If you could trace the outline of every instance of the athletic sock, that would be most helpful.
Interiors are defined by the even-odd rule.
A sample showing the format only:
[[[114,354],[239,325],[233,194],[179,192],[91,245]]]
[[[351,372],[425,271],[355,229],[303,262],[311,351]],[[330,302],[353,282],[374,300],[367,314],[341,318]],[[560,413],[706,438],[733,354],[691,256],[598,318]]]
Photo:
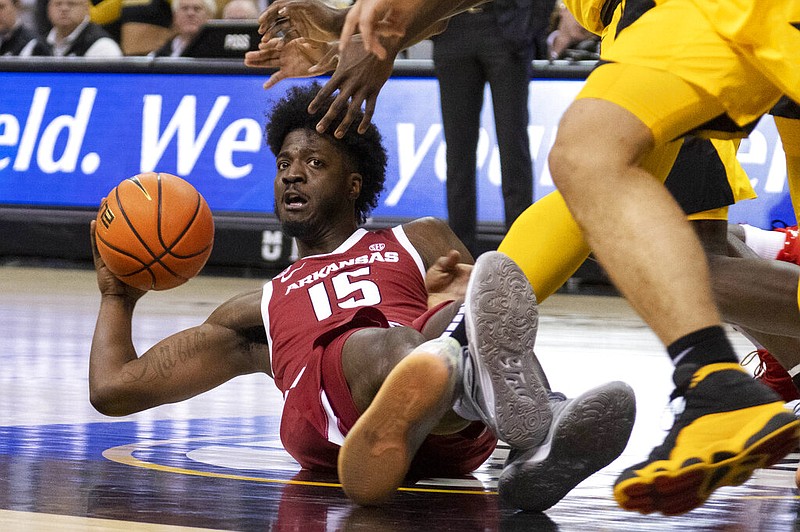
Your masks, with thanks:
[[[675,366],[687,364],[704,365],[723,362],[732,362],[737,363],[738,359],[722,326],[711,326],[691,333],[677,340],[667,347],[667,351]]]
[[[567,282],[589,255],[590,249],[583,237],[583,233],[571,215],[562,196],[555,191],[538,200],[524,211],[514,222],[498,247],[498,251],[506,254],[522,269],[532,286],[539,304]]]
[[[468,345],[468,341],[466,335],[465,321],[464,319],[465,313],[464,311],[465,307],[463,303],[456,314],[452,319],[450,323],[439,337],[451,337],[457,340],[462,347]]]
[[[455,413],[464,419],[473,421],[481,419],[480,415],[473,407],[469,400],[464,399],[464,394],[472,393],[476,377],[473,363],[464,347],[468,346],[468,341],[466,336],[465,315],[465,306],[463,303],[439,338],[451,337],[458,341],[462,347],[461,360],[459,366],[459,370],[461,383],[460,390],[457,394],[452,408]]]
[[[745,234],[745,244],[755,252],[759,257],[770,260],[776,259],[779,253],[783,250],[786,237],[784,233],[776,231],[770,231],[766,230],[746,224],[741,224]]]

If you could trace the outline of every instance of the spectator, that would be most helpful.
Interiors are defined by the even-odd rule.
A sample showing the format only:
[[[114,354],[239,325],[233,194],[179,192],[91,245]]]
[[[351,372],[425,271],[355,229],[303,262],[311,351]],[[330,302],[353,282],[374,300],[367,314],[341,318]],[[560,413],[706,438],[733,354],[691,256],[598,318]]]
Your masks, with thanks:
[[[253,0],[231,0],[226,3],[222,10],[222,18],[231,20],[236,19],[246,20],[249,19],[258,19],[259,15],[259,11],[258,7]]]
[[[48,15],[52,28],[47,37],[47,42],[52,47],[53,55],[60,56],[103,57],[113,58],[122,56],[122,52],[118,44],[113,39],[108,32],[98,25],[91,22],[89,16],[89,0],[48,0]]]
[[[90,0],[89,13],[90,21],[104,28],[118,44],[120,41],[120,33],[122,0]],[[52,28],[48,13],[48,0],[20,0],[23,5],[27,3],[31,4],[27,17],[23,17],[23,21],[41,35],[47,35]],[[25,21],[31,19],[30,23]]]
[[[52,55],[48,46],[38,37],[34,31],[24,25],[21,18],[22,12],[22,5],[21,0],[0,0],[0,56],[18,56],[22,57]]]
[[[173,0],[172,7],[175,36],[161,47],[150,55],[157,57],[180,57],[208,20],[212,18],[216,12],[216,5],[215,0]]]
[[[120,18],[121,46],[125,55],[146,55],[158,49],[172,37],[173,13],[170,0],[122,0],[122,5]]]

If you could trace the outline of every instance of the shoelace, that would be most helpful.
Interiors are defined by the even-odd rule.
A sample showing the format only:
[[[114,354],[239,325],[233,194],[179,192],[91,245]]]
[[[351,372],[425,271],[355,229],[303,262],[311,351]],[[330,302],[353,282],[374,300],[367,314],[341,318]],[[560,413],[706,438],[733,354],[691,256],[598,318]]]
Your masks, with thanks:
[[[766,370],[766,363],[758,354],[758,350],[754,350],[746,355],[741,361],[740,365],[744,367],[748,366],[754,357],[758,356],[759,362],[758,366],[754,369],[754,376],[758,378],[764,374]]]

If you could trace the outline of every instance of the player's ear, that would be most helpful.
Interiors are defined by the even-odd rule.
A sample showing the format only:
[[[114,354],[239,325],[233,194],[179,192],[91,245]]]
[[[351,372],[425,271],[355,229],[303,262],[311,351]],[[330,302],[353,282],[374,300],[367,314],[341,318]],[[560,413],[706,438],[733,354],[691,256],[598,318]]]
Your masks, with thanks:
[[[358,198],[361,192],[362,185],[363,179],[361,173],[350,173],[350,185],[349,198],[353,200]]]

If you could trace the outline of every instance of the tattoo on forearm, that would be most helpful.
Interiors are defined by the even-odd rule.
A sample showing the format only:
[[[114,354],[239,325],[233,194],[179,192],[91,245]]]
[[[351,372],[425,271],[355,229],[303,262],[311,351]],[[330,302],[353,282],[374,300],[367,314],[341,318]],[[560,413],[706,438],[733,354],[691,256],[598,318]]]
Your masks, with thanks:
[[[167,344],[155,348],[145,356],[140,359],[141,364],[137,365],[136,371],[125,370],[122,378],[127,382],[150,382],[160,379],[168,379],[174,376],[181,366],[199,355],[207,346],[207,339],[205,333],[197,331],[190,336],[179,337]]]

